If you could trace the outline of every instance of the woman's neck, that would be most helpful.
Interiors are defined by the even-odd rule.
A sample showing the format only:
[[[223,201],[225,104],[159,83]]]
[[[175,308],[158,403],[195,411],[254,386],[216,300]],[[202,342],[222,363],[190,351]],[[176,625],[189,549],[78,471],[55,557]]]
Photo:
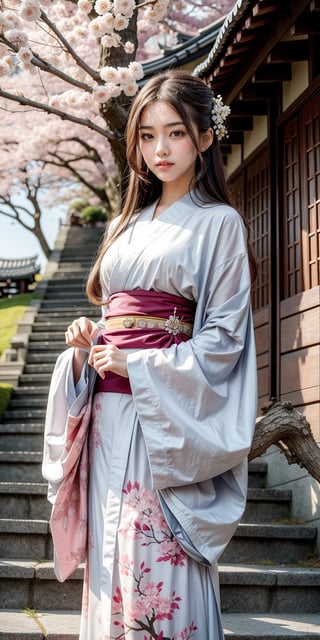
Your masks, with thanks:
[[[180,189],[178,188],[168,188],[172,185],[163,184],[163,188],[162,193],[156,206],[153,217],[154,218],[158,217],[161,213],[187,193],[190,191],[185,187]]]

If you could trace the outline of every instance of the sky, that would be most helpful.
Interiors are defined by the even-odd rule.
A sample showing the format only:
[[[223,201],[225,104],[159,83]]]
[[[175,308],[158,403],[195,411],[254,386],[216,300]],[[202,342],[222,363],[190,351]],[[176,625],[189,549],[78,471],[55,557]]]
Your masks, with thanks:
[[[43,273],[47,261],[36,238],[31,232],[26,230],[17,222],[5,216],[0,214],[0,258],[21,258],[30,257],[36,255],[41,266],[41,272]],[[42,227],[47,240],[52,249],[59,230],[60,221],[65,221],[65,215],[66,206],[53,210],[52,209],[44,210],[42,216],[43,216]]]

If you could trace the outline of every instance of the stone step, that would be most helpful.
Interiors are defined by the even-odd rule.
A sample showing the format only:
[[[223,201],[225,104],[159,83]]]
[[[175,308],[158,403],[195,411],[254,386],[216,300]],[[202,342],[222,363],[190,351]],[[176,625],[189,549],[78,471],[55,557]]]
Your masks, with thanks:
[[[0,451],[25,451],[23,452],[32,451],[43,451],[43,444],[44,422],[34,423],[16,423],[4,423],[0,424]]]
[[[71,322],[66,322],[65,320],[55,319],[54,318],[49,321],[35,323],[32,328],[32,333],[37,333],[39,332],[43,333],[60,332],[60,335],[64,334],[68,324]]]
[[[53,362],[45,361],[45,354],[42,354],[43,361],[38,360],[38,362],[27,362],[24,367],[23,373],[47,373],[51,374],[53,370],[54,363],[56,360],[56,356],[51,353],[50,355],[52,358]],[[28,395],[29,395],[29,390],[27,391]]]
[[[64,332],[60,331],[56,331],[54,330],[50,331],[41,332],[43,331],[36,332],[32,332],[29,337],[29,343],[36,343],[40,342],[44,344],[51,343],[61,343],[64,338]]]
[[[37,351],[33,353],[27,353],[26,360],[26,365],[33,364],[40,364],[38,365],[47,364],[51,364],[53,368],[54,363],[56,362],[57,356],[56,352],[44,353],[38,353]]]
[[[44,420],[45,414],[45,409],[41,408],[35,408],[31,407],[7,410],[2,414],[2,418],[4,422],[8,421],[13,422],[17,421],[19,422],[28,419],[32,421],[38,422]]]
[[[61,273],[61,268],[59,268],[47,282],[47,287],[59,287],[59,286],[67,288],[70,290],[70,287],[77,286],[85,287],[86,283],[85,274],[82,275],[80,274],[76,276],[67,278]]]
[[[22,397],[26,395],[31,396],[44,396],[48,395],[44,387],[39,387],[36,385],[34,386],[25,386],[27,387],[20,386],[14,389],[11,398],[13,399]]]
[[[311,569],[307,567],[288,567],[284,565],[265,568],[253,565],[239,565],[219,565],[219,572],[221,595],[221,610],[229,615],[234,613],[277,614],[319,614],[320,569]],[[79,611],[81,606],[82,586],[84,571],[83,563],[64,584],[58,582],[54,573],[53,562],[41,562],[34,560],[18,560],[9,559],[0,561],[0,609],[30,607],[38,611],[41,607],[50,610],[66,608]]]
[[[11,559],[20,558],[33,560],[36,559],[39,561],[53,557],[52,540],[50,533],[48,520],[0,518],[0,558]]]
[[[241,558],[241,562],[252,562],[264,564],[269,563],[296,563],[304,560],[311,554],[315,552],[315,548],[317,533],[317,529],[313,526],[289,524],[253,524],[241,523],[238,527],[231,541],[221,557],[221,562],[228,563],[237,563]]]
[[[62,310],[63,312],[67,309],[73,309],[75,313],[81,315],[85,315],[85,310],[82,314],[83,309],[87,310],[87,304],[86,306],[85,301],[82,296],[82,298],[74,298],[69,296],[64,299],[58,300],[42,300],[41,307],[42,311],[46,310],[47,314],[49,310],[58,311]]]
[[[0,482],[0,512],[2,518],[13,518],[18,516],[21,519],[29,519],[34,520],[49,519],[51,511],[51,505],[47,499],[47,484],[44,482],[33,483],[29,482]]]
[[[76,296],[72,296],[72,298],[66,294],[63,296],[59,296],[55,294],[50,295],[50,293],[43,298],[43,308],[46,308],[47,304],[51,304],[51,308],[56,308],[65,306],[65,308],[71,308],[84,306],[86,303],[86,298],[82,295]]]
[[[313,552],[316,535],[316,529],[310,526],[294,525],[288,525],[240,524],[237,529],[233,538],[221,558],[221,562],[226,563],[244,562],[267,563],[296,563],[304,560]],[[0,557],[13,558],[23,557],[29,559],[34,558],[34,539],[36,535],[36,522],[40,522],[38,535],[47,549],[50,544],[49,528],[44,532],[44,521],[33,521],[2,519],[0,523]],[[10,522],[10,543],[2,529],[9,525]],[[33,524],[32,536],[30,536],[27,527],[28,522]],[[52,556],[39,556],[50,559]],[[20,551],[21,547],[24,551],[21,555]],[[250,528],[250,536],[247,535]],[[3,542],[3,535],[6,540]]]
[[[60,300],[65,301],[65,299],[70,300],[80,301],[81,304],[86,303],[87,299],[83,289],[73,288],[69,287],[69,289],[62,290],[59,288],[53,290],[49,287],[46,291],[43,300],[49,300],[55,301],[58,303]]]
[[[242,564],[226,565],[221,564],[219,568],[221,599],[221,610],[226,612],[239,613],[249,612],[264,613],[281,613],[285,612],[296,613],[320,613],[320,569],[300,566],[287,566],[283,564],[279,566],[243,565]]]
[[[51,507],[47,499],[47,486],[45,482],[25,483],[13,482],[0,482],[0,513],[2,517],[9,518],[49,518]],[[24,435],[17,434],[15,443],[12,436],[8,436],[8,443],[14,444],[11,449],[17,448],[21,441],[30,442],[30,451],[35,450],[35,445],[37,445],[36,451],[42,452],[43,446],[43,427],[37,424],[34,435],[28,433]],[[265,521],[265,513],[261,513],[255,499],[253,503],[257,510],[255,512],[251,507],[250,489],[249,488],[248,495],[247,511],[248,509],[253,522],[261,523]],[[285,518],[287,514],[282,511],[284,505],[281,500],[275,504],[273,502],[265,500],[266,505],[265,509],[273,514],[277,511],[278,519]],[[248,517],[245,513],[242,523],[248,523]],[[1,429],[0,434],[5,433],[5,425],[0,425]],[[1,450],[6,450],[7,444],[5,440]]]
[[[235,640],[320,640],[319,615],[291,614],[275,615],[223,614],[222,618],[225,637]],[[61,640],[79,640],[80,613],[66,610],[56,611],[46,611],[41,609],[36,612],[31,611],[5,610],[0,613],[0,639],[5,640]]]
[[[48,281],[47,286],[47,291],[55,291],[60,292],[65,291],[69,293],[72,288],[72,291],[76,290],[85,293],[86,282],[85,278],[80,276],[81,277],[65,279],[65,278],[57,277]]]
[[[43,478],[41,472],[42,452],[36,451],[22,452],[24,451],[0,451],[0,481],[6,481],[29,482],[35,483],[43,481]],[[249,473],[249,486],[252,482],[256,483],[258,479],[258,463],[251,467],[249,464],[249,470],[253,468],[253,479],[251,480],[251,473]],[[264,475],[264,463],[262,465],[261,475]],[[24,420],[22,424],[27,424]],[[35,424],[31,420],[30,423]],[[38,421],[36,424],[40,425]]]
[[[47,321],[54,322],[55,319],[62,322],[66,321],[68,322],[74,318],[74,308],[65,308],[63,309],[53,310],[49,313],[45,310],[39,309],[33,325]],[[99,309],[95,307],[89,307],[84,305],[80,310],[84,312],[82,315],[86,315],[88,317],[100,319],[101,314]]]
[[[46,398],[45,394],[38,395],[34,394],[29,395],[28,392],[23,395],[15,395],[11,398],[9,407],[9,411],[17,409],[29,408],[30,407],[38,408],[42,408],[46,406]],[[38,368],[39,373],[42,372],[42,367]]]
[[[48,342],[44,344],[40,342],[29,342],[28,347],[28,355],[32,355],[36,354],[40,355],[44,353],[50,353],[50,354],[54,353],[58,355],[60,353],[65,349],[66,349],[66,345],[64,341],[62,342]]]
[[[20,383],[24,386],[29,386],[27,385],[36,386],[48,387],[50,383],[51,379],[51,374],[31,373],[33,374],[22,374],[19,378]]]
[[[242,522],[248,523],[252,522],[267,523],[286,519],[290,519],[291,508],[292,492],[288,490],[266,489],[251,487],[249,487],[246,509]]]
[[[240,614],[223,614],[222,618],[225,637],[235,640],[319,640],[320,636],[319,614],[281,614],[270,615]],[[62,640],[78,640],[79,636],[80,620],[80,612],[67,610],[53,611],[48,611],[40,609],[35,612],[31,609],[22,611],[9,609],[0,611],[0,640]]]
[[[267,483],[267,477],[268,467],[267,463],[263,462],[259,460],[256,460],[249,463],[248,467],[249,471],[249,486],[257,488],[265,488]]]
[[[43,481],[41,470],[42,458],[42,452],[38,451],[31,451],[27,452],[23,451],[14,451],[0,451],[0,482],[28,482],[35,483]]]

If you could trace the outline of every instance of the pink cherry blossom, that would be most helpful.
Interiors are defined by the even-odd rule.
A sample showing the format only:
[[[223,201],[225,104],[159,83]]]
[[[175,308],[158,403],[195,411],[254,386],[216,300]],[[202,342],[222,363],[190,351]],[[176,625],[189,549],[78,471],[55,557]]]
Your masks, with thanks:
[[[120,34],[113,33],[113,34],[103,36],[101,39],[101,44],[102,46],[107,48],[118,47],[121,45],[121,38]]]
[[[21,5],[20,12],[20,17],[24,20],[32,22],[39,20],[41,15],[41,11],[40,6],[37,0],[24,0]]]
[[[110,11],[112,7],[112,2],[109,0],[97,0],[94,6],[96,13],[102,15]]]
[[[143,78],[144,74],[143,68],[141,64],[138,62],[134,61],[129,64],[129,70],[131,77],[135,80],[139,80]]]
[[[116,15],[114,19],[114,29],[117,31],[121,31],[128,28],[129,23],[129,19],[119,13],[119,14]]]
[[[109,66],[106,66],[101,68],[99,73],[102,80],[107,83],[111,83],[118,84],[119,82],[119,75],[118,70],[113,67]]]
[[[11,67],[4,59],[0,59],[0,77],[3,76],[9,75],[11,71]]]
[[[139,88],[137,84],[138,83],[132,82],[131,83],[125,84],[122,88],[124,93],[129,97],[133,96],[137,93]]]
[[[132,17],[135,6],[135,4],[134,0],[114,0],[114,13],[117,14],[121,14],[129,18],[131,18]]]
[[[23,31],[16,29],[11,29],[7,31],[6,32],[6,37],[8,41],[9,41],[19,49],[28,45],[28,35]]]
[[[78,9],[83,12],[87,14],[92,10],[92,2],[89,0],[78,0]]]
[[[128,41],[123,45],[124,47],[124,51],[129,54],[133,53],[135,49],[135,47],[133,43],[129,41]]]
[[[33,56],[32,51],[27,47],[21,47],[18,52],[17,55],[17,59],[21,62],[26,63],[30,63],[31,60]]]

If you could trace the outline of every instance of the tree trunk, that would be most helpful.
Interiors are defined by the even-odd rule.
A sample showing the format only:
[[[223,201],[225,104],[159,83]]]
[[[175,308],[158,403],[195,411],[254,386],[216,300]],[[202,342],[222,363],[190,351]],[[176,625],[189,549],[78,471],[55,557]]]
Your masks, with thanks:
[[[32,229],[32,232],[36,237],[39,242],[39,243],[46,258],[49,259],[51,253],[51,249],[40,227],[39,227]]]
[[[249,461],[261,455],[273,444],[279,447],[286,457],[289,464],[295,463],[308,471],[310,475],[320,482],[320,449],[315,440],[312,434],[310,425],[304,416],[295,409],[287,402],[284,403],[276,402],[267,407],[262,417],[257,420],[254,438],[250,452],[248,457]]]
[[[118,98],[109,100],[101,106],[100,112],[106,123],[108,129],[112,131],[116,137],[110,141],[111,150],[120,175],[122,180],[125,173],[126,164],[126,156],[125,133],[128,116],[132,98],[128,97],[122,93]],[[102,48],[101,53],[100,66],[123,67],[127,67],[129,63],[135,60],[135,51],[131,54],[126,54],[122,47],[112,47],[108,49]],[[121,31],[122,42],[129,41],[133,43],[136,51],[138,45],[137,36],[137,10],[130,20],[128,29]]]

